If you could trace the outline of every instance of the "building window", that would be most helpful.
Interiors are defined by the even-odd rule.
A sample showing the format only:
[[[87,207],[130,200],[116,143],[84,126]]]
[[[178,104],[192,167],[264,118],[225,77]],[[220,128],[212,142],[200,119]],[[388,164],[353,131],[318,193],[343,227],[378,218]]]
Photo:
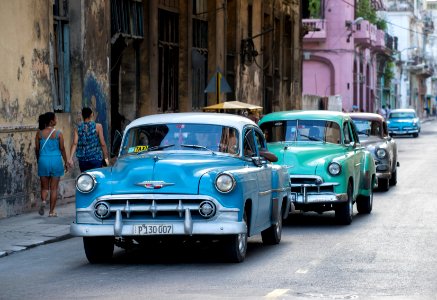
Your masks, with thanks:
[[[125,37],[134,38],[143,38],[144,34],[143,23],[143,5],[141,1],[135,0],[111,0],[111,34],[113,40],[117,38],[117,35],[121,35]]]
[[[159,57],[158,90],[158,110],[162,112],[173,112],[179,109],[178,79],[179,61],[179,18],[178,14],[161,9],[159,9],[158,16],[158,37]]]
[[[193,0],[193,12],[198,13],[201,18],[199,18],[195,15],[192,24],[192,38],[193,42],[192,47],[192,110],[201,110],[207,103],[207,96],[204,91],[207,85],[208,59],[208,31],[207,14],[200,10],[202,8],[206,10],[206,1]]]
[[[53,107],[56,112],[70,112],[70,101],[71,97],[70,80],[70,59],[69,30],[68,7],[68,0],[54,0],[53,5],[53,16],[54,20],[53,24],[54,28],[54,42],[53,46],[54,52],[54,63],[53,67],[54,91],[53,96],[54,100]]]

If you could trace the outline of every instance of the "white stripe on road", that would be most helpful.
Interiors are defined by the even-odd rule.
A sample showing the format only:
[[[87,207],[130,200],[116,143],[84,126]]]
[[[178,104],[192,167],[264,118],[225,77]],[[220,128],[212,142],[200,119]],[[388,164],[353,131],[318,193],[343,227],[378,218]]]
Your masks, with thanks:
[[[289,291],[289,289],[276,289],[266,295],[265,298],[275,298],[279,297],[283,295]]]
[[[301,274],[306,274],[308,271],[308,269],[298,269],[296,272],[296,273]]]

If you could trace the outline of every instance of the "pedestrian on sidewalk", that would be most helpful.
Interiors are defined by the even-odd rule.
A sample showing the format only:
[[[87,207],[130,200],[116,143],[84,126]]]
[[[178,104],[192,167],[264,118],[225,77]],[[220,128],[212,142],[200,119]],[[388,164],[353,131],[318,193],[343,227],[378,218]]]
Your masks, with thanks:
[[[70,155],[68,163],[71,168],[74,164],[73,159],[75,153],[78,160],[80,171],[83,172],[90,169],[99,168],[104,165],[109,165],[109,155],[104,137],[102,124],[93,121],[94,114],[91,108],[85,107],[82,110],[82,115],[83,121],[77,127],[74,132],[74,136],[70,151]]]
[[[39,124],[39,130],[36,135],[35,140],[35,151],[38,163],[38,176],[40,177],[41,189],[41,203],[39,211],[39,215],[44,215],[44,211],[46,206],[46,202],[50,190],[50,204],[49,217],[56,217],[57,215],[55,210],[58,194],[58,188],[60,179],[64,174],[64,168],[67,169],[67,158],[64,143],[64,139],[61,131],[55,129],[57,122],[55,113],[51,112],[47,112],[47,113],[40,115],[38,120]]]

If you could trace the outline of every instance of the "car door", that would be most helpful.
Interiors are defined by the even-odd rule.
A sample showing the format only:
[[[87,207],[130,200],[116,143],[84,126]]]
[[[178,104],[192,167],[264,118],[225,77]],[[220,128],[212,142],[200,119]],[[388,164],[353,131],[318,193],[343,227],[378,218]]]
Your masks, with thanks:
[[[355,160],[356,172],[354,180],[355,184],[354,193],[358,193],[358,191],[365,177],[364,174],[366,149],[360,144],[358,133],[355,124],[351,121],[349,121],[350,131],[351,129],[351,135],[355,143],[355,149],[354,147],[355,155]]]
[[[395,171],[397,162],[397,146],[395,140],[390,136],[388,132],[388,128],[386,123],[384,120],[383,125],[383,136],[387,144],[387,150],[389,153],[390,161],[390,165],[391,171]]]
[[[262,132],[256,128],[253,127],[245,131],[243,147],[244,156],[253,160],[254,168],[256,168],[257,187],[257,199],[252,199],[255,208],[257,206],[255,216],[255,228],[261,228],[266,226],[264,225],[270,222],[271,210],[272,200],[271,202],[272,190],[272,169],[270,164],[266,162],[264,158],[260,157],[260,151],[262,148],[266,148],[266,143]]]
[[[353,187],[354,195],[356,194],[359,188],[360,178],[360,174],[362,158],[363,151],[361,146],[359,143],[358,135],[356,133],[355,128],[351,121],[345,121],[343,125],[343,130],[345,142],[346,146],[347,145],[350,152],[349,163],[352,164],[352,174],[354,186]]]

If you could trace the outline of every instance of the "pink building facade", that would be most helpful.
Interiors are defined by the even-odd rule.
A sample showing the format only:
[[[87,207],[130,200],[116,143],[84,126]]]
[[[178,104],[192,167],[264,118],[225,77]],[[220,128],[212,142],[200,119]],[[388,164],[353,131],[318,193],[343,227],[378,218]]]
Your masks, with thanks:
[[[386,46],[387,34],[366,20],[355,17],[355,7],[350,3],[340,0],[332,0],[322,3],[323,10],[321,19],[304,19],[303,23],[308,32],[303,39],[303,95],[314,95],[323,98],[336,95],[341,97],[343,111],[351,111],[355,108],[368,112],[376,112],[385,101],[383,71],[385,65],[391,54],[391,50]]]

